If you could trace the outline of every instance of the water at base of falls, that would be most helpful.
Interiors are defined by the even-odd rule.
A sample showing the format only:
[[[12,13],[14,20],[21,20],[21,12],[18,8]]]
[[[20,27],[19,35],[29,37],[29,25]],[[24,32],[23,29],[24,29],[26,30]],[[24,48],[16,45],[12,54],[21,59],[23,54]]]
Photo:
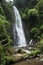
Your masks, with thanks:
[[[18,10],[15,6],[13,6],[14,10],[15,18],[15,23],[13,25],[14,39],[15,43],[14,46],[23,47],[27,46],[25,37],[22,25],[22,22],[21,17]]]

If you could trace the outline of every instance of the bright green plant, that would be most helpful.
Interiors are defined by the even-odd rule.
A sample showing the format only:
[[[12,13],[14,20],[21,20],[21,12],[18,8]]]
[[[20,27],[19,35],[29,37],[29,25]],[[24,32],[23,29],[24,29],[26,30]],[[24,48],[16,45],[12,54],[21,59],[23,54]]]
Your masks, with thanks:
[[[28,11],[28,15],[34,15],[38,16],[38,10],[34,8],[35,9],[31,9]]]

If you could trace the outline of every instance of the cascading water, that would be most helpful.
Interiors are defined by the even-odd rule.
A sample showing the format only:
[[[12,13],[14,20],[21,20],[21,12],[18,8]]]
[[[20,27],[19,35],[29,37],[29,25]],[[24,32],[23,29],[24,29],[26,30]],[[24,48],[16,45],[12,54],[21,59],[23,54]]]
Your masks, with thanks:
[[[13,5],[15,17],[15,23],[13,25],[14,36],[15,44],[14,45],[19,47],[23,47],[26,46],[26,41],[23,29],[22,24],[21,16],[20,15],[18,9],[14,6]]]
[[[30,46],[33,45],[33,39],[31,39],[29,43]]]

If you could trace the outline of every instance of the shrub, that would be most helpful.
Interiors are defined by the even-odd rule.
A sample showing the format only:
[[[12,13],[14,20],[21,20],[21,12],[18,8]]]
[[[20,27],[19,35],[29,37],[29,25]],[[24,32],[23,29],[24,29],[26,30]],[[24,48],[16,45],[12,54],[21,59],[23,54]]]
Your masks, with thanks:
[[[4,58],[5,54],[4,48],[3,47],[1,43],[0,44],[0,65],[5,65],[5,63],[6,63]]]
[[[4,58],[6,62],[7,65],[8,63],[8,65],[14,62],[14,58],[11,56],[5,56]]]
[[[33,27],[31,31],[34,35],[35,34],[39,32],[39,29],[35,27],[34,28]]]
[[[0,16],[0,33],[2,30],[5,34],[7,28],[8,28],[10,24],[9,23],[6,19],[6,17],[1,15]]]
[[[33,50],[32,50],[30,54],[28,54],[28,57],[34,56],[32,57],[36,56],[38,56],[36,55],[41,53],[41,51],[37,49]]]
[[[4,12],[2,8],[1,3],[0,4],[0,14],[2,14],[3,16]]]
[[[31,9],[28,11],[28,15],[34,15],[38,16],[38,10],[36,9]]]
[[[43,25],[39,27],[41,28],[40,29],[41,33],[43,32]]]
[[[36,37],[40,36],[40,30],[38,28],[34,27],[33,29],[32,27],[31,33],[33,37],[34,38],[38,38]]]
[[[43,51],[43,39],[41,39],[38,43],[38,44],[37,46],[39,50]]]

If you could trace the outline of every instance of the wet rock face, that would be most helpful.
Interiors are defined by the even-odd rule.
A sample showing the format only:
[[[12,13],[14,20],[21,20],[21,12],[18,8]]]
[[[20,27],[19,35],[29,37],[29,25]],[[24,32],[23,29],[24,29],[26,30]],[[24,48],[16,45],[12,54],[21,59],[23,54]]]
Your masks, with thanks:
[[[30,40],[30,36],[29,25],[28,24],[30,23],[23,21],[22,24],[23,22],[23,26],[25,35],[27,42],[28,45]]]

